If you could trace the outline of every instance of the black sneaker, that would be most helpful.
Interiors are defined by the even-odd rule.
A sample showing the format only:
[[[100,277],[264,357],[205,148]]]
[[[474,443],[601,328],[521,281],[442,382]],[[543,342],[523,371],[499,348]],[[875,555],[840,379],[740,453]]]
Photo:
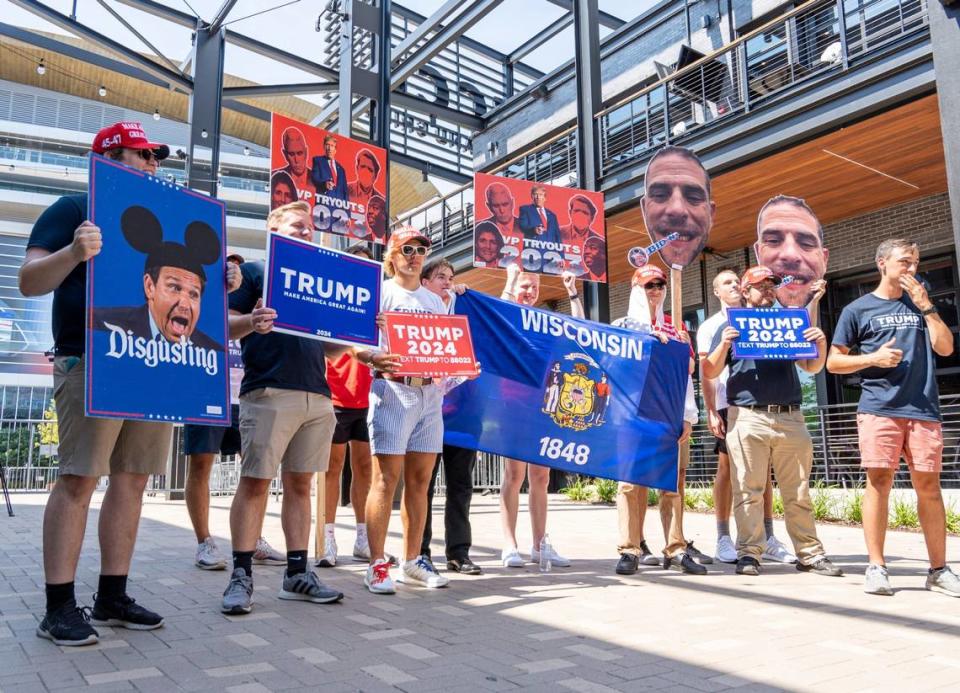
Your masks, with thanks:
[[[86,607],[78,607],[75,601],[71,600],[54,611],[46,614],[36,630],[36,636],[50,640],[55,644],[61,646],[80,646],[96,644],[99,638],[98,632],[90,624],[90,609]]]
[[[830,577],[843,577],[843,571],[837,567],[825,556],[821,556],[811,564],[807,565],[798,562],[796,566],[797,570],[803,572],[811,572],[820,575]]]
[[[701,565],[710,565],[714,563],[713,558],[701,552],[695,548],[692,541],[687,543],[686,553],[694,560]]]
[[[760,564],[755,558],[748,556],[742,556],[737,560],[736,567],[736,574],[754,576],[759,575],[760,571]]]
[[[91,620],[94,625],[120,627],[132,630],[154,630],[164,625],[163,617],[143,607],[136,604],[135,600],[126,595],[110,601],[98,598],[98,594],[94,596],[95,603],[92,611]]]
[[[707,569],[695,562],[693,558],[685,551],[677,556],[671,557],[665,555],[663,561],[663,568],[668,569],[672,568],[686,574],[697,575],[703,575],[707,574]]]
[[[634,575],[638,570],[639,562],[639,558],[637,555],[630,553],[622,553],[615,569],[615,573],[622,575]]]
[[[655,566],[660,565],[660,561],[659,558],[652,554],[645,540],[641,540],[639,545],[640,551],[639,562],[644,565]]]

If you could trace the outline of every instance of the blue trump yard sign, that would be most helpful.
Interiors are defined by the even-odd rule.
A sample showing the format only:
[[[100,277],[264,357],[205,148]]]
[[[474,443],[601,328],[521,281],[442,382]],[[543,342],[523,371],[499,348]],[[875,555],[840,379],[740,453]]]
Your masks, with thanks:
[[[85,408],[89,416],[229,426],[230,420],[225,271],[225,213],[223,203],[96,155],[91,155],[88,218],[101,229],[104,244],[100,253],[89,261],[87,274],[86,379]]]
[[[378,346],[380,338],[375,319],[380,306],[381,266],[375,261],[325,248],[313,243],[273,233],[268,239],[265,269],[265,305],[278,311],[273,330],[298,336],[351,345]]]
[[[771,308],[731,308],[727,310],[728,324],[739,331],[740,336],[733,344],[733,357],[740,359],[798,359],[817,358],[817,346],[803,338],[803,332],[810,327],[809,316],[804,308],[795,308],[769,307]]]
[[[456,300],[456,313],[468,316],[477,359],[482,365],[482,375],[451,390],[444,402],[445,443],[577,473],[626,481],[675,492],[678,480],[678,440],[683,428],[683,409],[688,378],[689,346],[676,341],[664,344],[650,335],[522,306],[468,291]]]

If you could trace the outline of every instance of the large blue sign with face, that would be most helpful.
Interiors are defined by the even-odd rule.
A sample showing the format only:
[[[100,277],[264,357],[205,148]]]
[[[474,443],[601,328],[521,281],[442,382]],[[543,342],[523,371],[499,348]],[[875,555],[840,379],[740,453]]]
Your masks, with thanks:
[[[803,338],[804,331],[810,327],[809,316],[805,309],[771,307],[769,308],[729,308],[727,312],[728,324],[739,331],[739,337],[733,344],[733,357],[739,359],[800,359],[817,358],[817,346]]]
[[[89,416],[218,425],[230,425],[225,272],[225,212],[223,203],[99,156],[90,155],[89,219],[102,230],[103,250],[88,263],[87,281],[86,380],[86,411]]]
[[[379,331],[375,321],[380,304],[381,266],[378,262],[326,248],[313,243],[273,233],[269,235],[264,284],[264,304],[278,311],[273,330],[298,336],[351,345],[378,346]]]
[[[688,379],[689,346],[675,341],[664,344],[650,335],[510,303],[469,291],[457,298],[456,312],[468,317],[482,374],[452,390],[444,400],[444,442],[579,474],[624,481],[676,492],[678,480],[678,440],[682,432],[684,401]]]

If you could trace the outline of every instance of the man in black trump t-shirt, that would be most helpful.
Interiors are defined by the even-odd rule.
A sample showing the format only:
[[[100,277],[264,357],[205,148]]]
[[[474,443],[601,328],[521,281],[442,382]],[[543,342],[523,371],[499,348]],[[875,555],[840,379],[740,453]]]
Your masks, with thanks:
[[[701,359],[704,377],[715,378],[728,366],[727,396],[729,405],[727,434],[726,438],[732,473],[734,509],[738,532],[737,574],[758,575],[759,561],[766,543],[763,521],[763,495],[772,465],[783,499],[786,527],[798,557],[797,570],[829,576],[841,576],[842,572],[827,557],[817,536],[810,497],[808,479],[813,460],[812,444],[801,410],[801,388],[796,366],[813,375],[822,369],[826,353],[826,338],[820,328],[812,327],[804,331],[802,338],[817,345],[818,357],[794,361],[771,359],[741,359],[732,357],[731,345],[740,335],[735,328],[726,323],[716,333],[709,354]],[[781,279],[765,266],[756,266],[746,271],[741,280],[741,291],[747,307],[772,307]]]
[[[960,580],[946,564],[946,535],[944,506],[940,488],[943,440],[934,355],[948,356],[953,353],[954,337],[915,275],[919,264],[919,246],[905,239],[891,239],[879,244],[875,259],[882,276],[878,288],[844,307],[836,328],[827,366],[830,372],[840,374],[860,373],[862,389],[857,418],[861,465],[866,471],[867,484],[863,502],[863,527],[870,561],[865,573],[865,593],[893,595],[883,556],[889,494],[902,455],[906,460],[918,500],[918,510],[930,562],[925,588],[960,598]]]

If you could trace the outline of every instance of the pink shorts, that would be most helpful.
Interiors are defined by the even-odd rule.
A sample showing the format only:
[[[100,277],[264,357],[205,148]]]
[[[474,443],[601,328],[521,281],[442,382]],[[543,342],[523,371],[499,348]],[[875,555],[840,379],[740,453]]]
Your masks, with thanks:
[[[910,469],[921,472],[940,472],[942,464],[943,438],[941,422],[925,420],[885,417],[867,413],[859,413],[857,417],[862,468],[884,468],[897,469],[902,455]]]

